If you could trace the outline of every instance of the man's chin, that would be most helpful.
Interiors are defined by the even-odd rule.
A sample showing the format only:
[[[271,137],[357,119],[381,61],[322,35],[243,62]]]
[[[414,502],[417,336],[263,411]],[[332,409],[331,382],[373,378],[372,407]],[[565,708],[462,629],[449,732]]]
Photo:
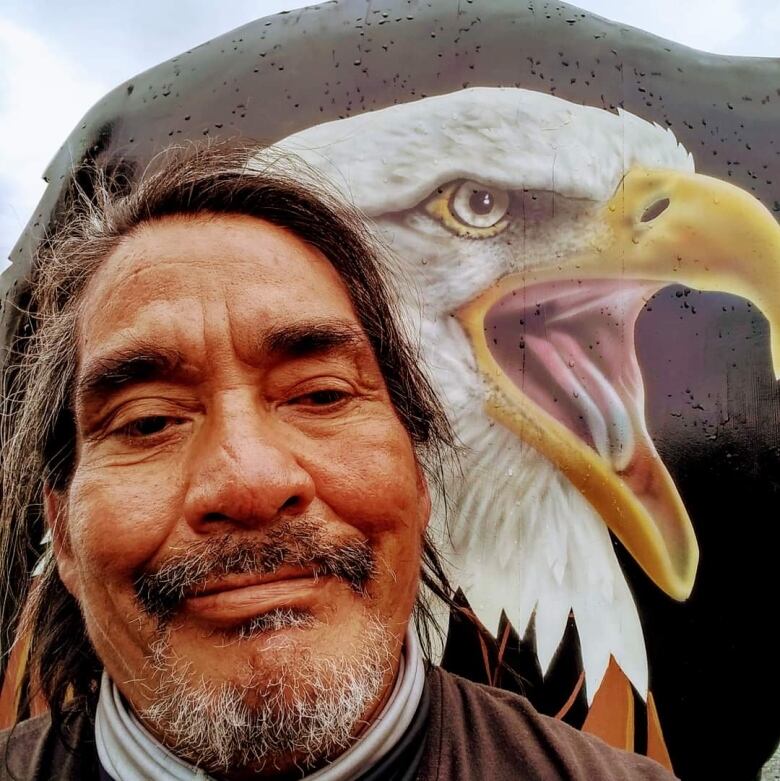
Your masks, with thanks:
[[[322,622],[310,611],[294,608],[278,608],[259,615],[249,620],[222,631],[227,640],[233,639],[238,641],[272,637],[288,633],[292,630],[308,630],[322,626]]]
[[[330,626],[310,615],[267,615],[235,629],[219,649],[211,646],[211,653],[197,661],[177,645],[176,630],[171,626],[152,648],[149,661],[154,681],[150,704],[139,713],[141,720],[176,754],[212,772],[222,773],[242,768],[273,767],[280,770],[295,765],[312,769],[347,748],[381,697],[392,676],[396,660],[392,651],[398,641],[386,626],[369,616],[352,638],[341,629],[333,634]]]
[[[206,679],[250,687],[256,685],[258,679],[271,678],[284,675],[289,663],[315,659],[340,659],[354,656],[362,646],[365,621],[362,615],[332,621],[322,619],[311,612],[302,610],[281,609],[259,615],[248,621],[231,626],[211,629],[187,624],[172,624],[163,641],[158,639],[157,644],[167,647],[167,653],[189,661],[189,667]]]

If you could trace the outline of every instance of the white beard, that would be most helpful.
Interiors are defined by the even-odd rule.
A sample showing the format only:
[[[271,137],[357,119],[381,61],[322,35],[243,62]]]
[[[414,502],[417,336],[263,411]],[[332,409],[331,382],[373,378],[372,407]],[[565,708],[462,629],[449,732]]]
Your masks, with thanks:
[[[249,684],[193,678],[190,665],[171,649],[168,630],[164,630],[151,650],[149,664],[159,685],[152,705],[139,714],[142,721],[153,726],[174,753],[199,767],[215,772],[247,768],[257,771],[267,767],[279,767],[279,760],[293,758],[300,767],[311,768],[348,747],[367,711],[380,697],[383,683],[391,667],[390,649],[394,642],[392,632],[370,615],[360,646],[352,656],[344,658],[321,658],[284,651],[290,661],[272,666],[272,671],[254,671]],[[280,615],[281,626],[296,626]]]

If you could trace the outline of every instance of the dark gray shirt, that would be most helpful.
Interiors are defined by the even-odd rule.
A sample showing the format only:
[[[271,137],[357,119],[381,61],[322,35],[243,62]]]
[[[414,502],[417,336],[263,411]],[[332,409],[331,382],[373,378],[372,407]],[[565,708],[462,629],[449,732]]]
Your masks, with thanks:
[[[674,777],[656,763],[642,756],[618,750],[557,720],[538,714],[526,699],[513,693],[473,683],[434,667],[427,676],[429,707],[417,774],[418,781],[590,781],[671,781]],[[0,735],[0,781],[97,781],[100,777],[92,723],[85,714],[72,714],[67,725],[70,745],[66,747],[47,714],[22,723]]]

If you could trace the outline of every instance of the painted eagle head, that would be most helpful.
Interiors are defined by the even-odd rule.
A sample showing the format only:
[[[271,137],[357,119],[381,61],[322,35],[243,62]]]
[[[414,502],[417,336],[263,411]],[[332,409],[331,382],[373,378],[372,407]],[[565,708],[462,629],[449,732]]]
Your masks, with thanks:
[[[647,691],[647,661],[639,616],[609,535],[616,536],[659,587],[677,600],[688,597],[699,561],[696,537],[684,505],[648,434],[644,411],[644,386],[634,344],[635,321],[649,298],[669,283],[730,292],[752,299],[772,323],[774,366],[780,368],[780,227],[754,197],[721,181],[695,174],[693,159],[669,131],[632,115],[577,105],[549,95],[516,88],[473,88],[319,125],[284,139],[277,147],[304,157],[374,221],[402,267],[399,279],[410,322],[420,335],[427,365],[464,447],[462,470],[448,484],[449,531],[442,533],[455,580],[484,624],[495,631],[502,609],[522,635],[533,617],[538,658],[543,672],[549,668],[572,611],[578,632],[588,697],[592,700],[612,656],[642,695]]]

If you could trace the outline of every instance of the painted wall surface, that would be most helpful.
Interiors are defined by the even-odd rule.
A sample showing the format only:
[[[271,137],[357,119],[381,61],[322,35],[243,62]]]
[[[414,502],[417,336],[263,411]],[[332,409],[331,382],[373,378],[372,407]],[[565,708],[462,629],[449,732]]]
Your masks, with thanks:
[[[449,517],[433,519],[461,598],[482,624],[451,616],[442,663],[457,673],[525,693],[544,712],[664,762],[685,779],[754,779],[780,739],[780,675],[774,630],[780,475],[780,147],[780,61],[707,55],[601,19],[564,4],[502,0],[415,2],[346,0],[259,20],[146,72],[106,96],[71,135],[45,174],[50,184],[2,279],[4,288],[22,283],[41,230],[52,223],[81,161],[117,159],[131,176],[172,141],[241,135],[293,152],[317,169],[370,217],[398,260],[401,292],[411,330],[421,336],[426,362],[463,444],[462,472],[448,475]]]

